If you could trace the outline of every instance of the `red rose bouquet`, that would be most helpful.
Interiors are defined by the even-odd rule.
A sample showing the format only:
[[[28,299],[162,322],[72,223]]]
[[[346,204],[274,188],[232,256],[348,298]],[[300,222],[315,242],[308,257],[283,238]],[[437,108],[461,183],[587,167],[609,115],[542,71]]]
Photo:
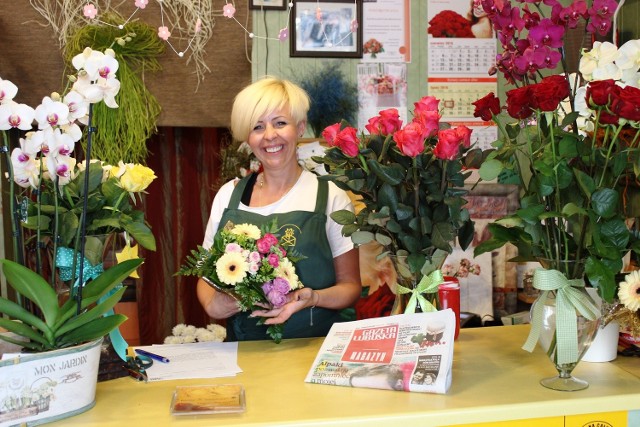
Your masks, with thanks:
[[[576,1],[565,7],[554,1],[528,1],[521,10],[509,1],[483,0],[482,5],[496,28],[504,50],[496,59],[496,67],[515,88],[507,91],[505,108],[493,93],[475,102],[475,117],[496,121],[500,137],[493,145],[494,149],[480,169],[480,176],[487,181],[506,174],[517,180],[521,188],[520,210],[489,225],[493,237],[476,247],[476,254],[490,251],[510,242],[517,246],[521,259],[585,260],[585,272],[590,284],[598,288],[600,296],[609,302],[615,297],[617,286],[615,276],[623,267],[622,258],[631,250],[638,251],[640,244],[636,233],[627,227],[626,218],[640,216],[628,212],[627,202],[637,185],[639,151],[640,97],[638,70],[639,40],[632,40],[619,48],[611,43],[594,42],[592,49],[583,50],[578,75],[555,74],[539,79],[541,69],[554,69],[561,63],[564,33],[584,19],[588,33],[607,34],[617,5],[613,0]],[[549,17],[542,16],[546,4]]]
[[[435,15],[429,22],[429,26],[427,32],[434,37],[441,38],[473,38],[475,37],[471,29],[472,24],[469,20],[454,11],[448,10],[444,10]]]
[[[272,222],[260,228],[251,224],[234,224],[228,223],[216,233],[212,247],[208,250],[201,247],[193,251],[177,274],[199,276],[212,287],[233,297],[242,311],[247,311],[265,306],[281,307],[287,302],[287,293],[303,287],[296,274],[294,264],[303,258],[287,245],[286,239],[278,239],[276,232],[276,223]],[[269,326],[266,333],[277,343],[281,342],[283,324]],[[260,317],[259,325],[265,320]]]
[[[343,233],[351,238],[358,246],[374,240],[383,246],[382,256],[406,257],[404,267],[414,273],[421,272],[425,275],[438,268],[452,249],[456,237],[465,249],[473,238],[473,224],[465,207],[464,170],[466,160],[470,160],[479,150],[470,150],[471,130],[465,127],[448,128],[440,121],[439,100],[433,97],[425,97],[415,104],[413,120],[403,126],[396,109],[384,110],[367,122],[365,134],[346,124],[337,123],[324,129],[323,136],[330,146],[324,157],[316,159],[327,166],[330,174],[320,179],[329,179],[341,188],[355,194],[364,206],[357,214],[347,211],[334,212],[331,217],[343,227]]]
[[[363,44],[363,53],[366,54],[371,54],[371,58],[376,58],[378,54],[384,52],[383,44],[374,38],[372,38]]]

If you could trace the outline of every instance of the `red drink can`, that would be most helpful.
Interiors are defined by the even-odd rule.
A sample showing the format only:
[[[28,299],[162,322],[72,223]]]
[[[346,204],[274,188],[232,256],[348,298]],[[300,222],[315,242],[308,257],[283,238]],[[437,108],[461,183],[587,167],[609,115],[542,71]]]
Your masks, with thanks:
[[[454,339],[458,338],[460,326],[460,288],[459,281],[453,277],[445,277],[445,282],[439,285],[438,294],[439,292],[440,309],[444,309],[451,308],[454,312],[456,319],[456,326]]]

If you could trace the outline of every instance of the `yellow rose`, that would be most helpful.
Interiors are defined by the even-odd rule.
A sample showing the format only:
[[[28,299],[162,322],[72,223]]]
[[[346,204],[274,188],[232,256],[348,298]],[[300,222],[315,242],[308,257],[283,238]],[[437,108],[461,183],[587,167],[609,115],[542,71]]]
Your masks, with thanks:
[[[127,191],[131,193],[144,191],[156,177],[152,169],[138,164],[126,164],[124,172],[120,177],[120,186]]]

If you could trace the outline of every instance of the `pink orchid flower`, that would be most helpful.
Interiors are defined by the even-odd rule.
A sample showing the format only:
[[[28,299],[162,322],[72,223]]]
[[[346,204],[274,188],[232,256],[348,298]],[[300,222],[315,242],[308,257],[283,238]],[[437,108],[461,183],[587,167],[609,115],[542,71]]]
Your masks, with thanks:
[[[148,0],[135,0],[135,6],[141,9],[144,9],[148,4]]]

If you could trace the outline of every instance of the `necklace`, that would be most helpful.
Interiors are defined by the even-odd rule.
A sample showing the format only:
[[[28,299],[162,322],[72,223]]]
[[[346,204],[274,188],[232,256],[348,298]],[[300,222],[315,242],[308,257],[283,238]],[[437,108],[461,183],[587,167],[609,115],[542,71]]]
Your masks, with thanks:
[[[258,206],[263,206],[263,204],[269,204],[279,200],[291,190],[298,180],[302,172],[303,171],[299,168],[296,175],[295,179],[293,179],[291,183],[287,185],[280,190],[270,195],[262,193],[264,192],[268,193],[265,186],[264,173],[262,172],[259,174],[257,179],[258,189],[256,200]]]

